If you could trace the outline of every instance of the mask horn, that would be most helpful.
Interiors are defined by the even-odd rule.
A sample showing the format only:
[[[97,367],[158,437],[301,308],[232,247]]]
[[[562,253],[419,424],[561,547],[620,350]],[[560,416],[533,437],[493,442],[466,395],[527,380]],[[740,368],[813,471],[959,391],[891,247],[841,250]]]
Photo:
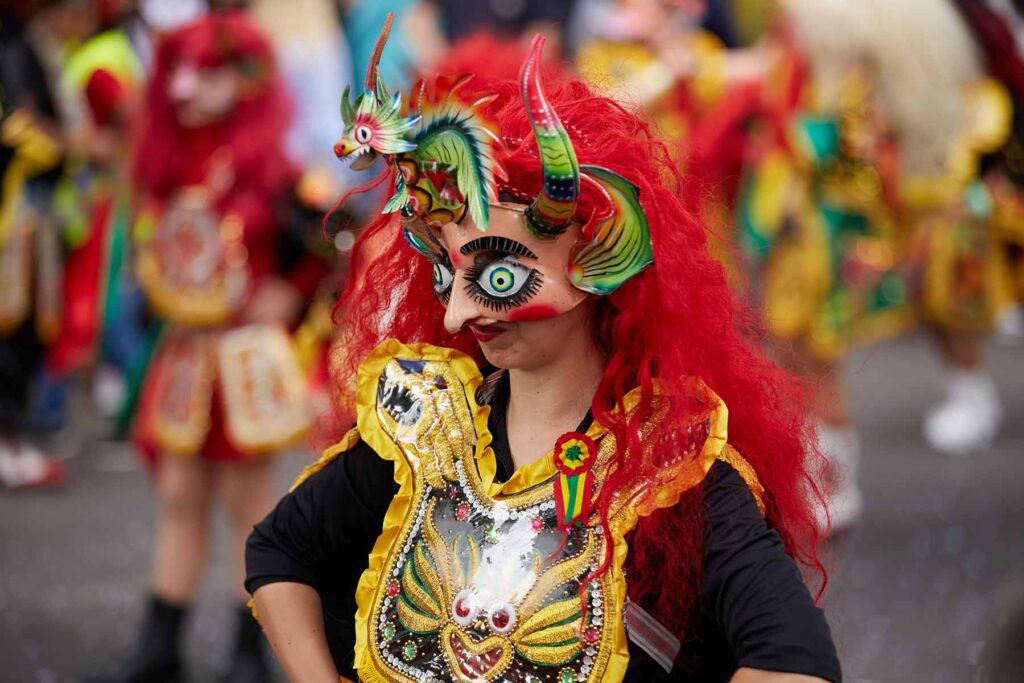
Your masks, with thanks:
[[[372,91],[377,92],[378,100],[383,102],[387,97],[387,93],[380,91],[381,85],[379,82],[379,63],[392,26],[394,17],[393,13],[389,12],[387,16],[383,27],[376,42],[375,47],[368,65],[364,83],[366,91]]]
[[[524,63],[520,75],[522,94],[527,113],[535,138],[542,167],[542,190],[525,213],[528,225],[539,236],[553,237],[562,234],[571,222],[575,213],[580,193],[580,170],[574,149],[563,125],[543,93],[540,76],[540,61],[545,38],[538,34],[533,40],[528,57]]]
[[[648,221],[639,200],[639,188],[623,176],[602,167],[585,165],[582,170],[587,181],[604,195],[611,209],[607,215],[593,217],[583,229],[584,240],[574,246],[570,256],[569,280],[579,289],[597,295],[609,295],[625,282],[653,264],[654,258]]]

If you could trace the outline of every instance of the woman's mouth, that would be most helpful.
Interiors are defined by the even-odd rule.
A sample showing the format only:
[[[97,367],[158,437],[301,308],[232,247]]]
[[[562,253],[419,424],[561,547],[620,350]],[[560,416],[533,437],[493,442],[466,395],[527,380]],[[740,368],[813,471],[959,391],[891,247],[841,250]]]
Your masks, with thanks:
[[[495,324],[489,325],[470,325],[469,329],[479,342],[489,342],[506,332],[505,328]]]

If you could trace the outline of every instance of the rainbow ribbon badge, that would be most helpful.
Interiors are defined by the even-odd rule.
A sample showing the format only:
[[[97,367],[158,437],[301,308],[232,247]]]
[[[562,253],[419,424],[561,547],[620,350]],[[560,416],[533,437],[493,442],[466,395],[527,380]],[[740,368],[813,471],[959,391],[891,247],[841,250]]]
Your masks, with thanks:
[[[584,433],[570,432],[561,436],[556,442],[552,455],[559,475],[553,485],[558,525],[559,530],[564,530],[576,523],[585,520],[593,510],[592,496],[594,476],[591,470],[596,459],[597,449],[595,442]]]

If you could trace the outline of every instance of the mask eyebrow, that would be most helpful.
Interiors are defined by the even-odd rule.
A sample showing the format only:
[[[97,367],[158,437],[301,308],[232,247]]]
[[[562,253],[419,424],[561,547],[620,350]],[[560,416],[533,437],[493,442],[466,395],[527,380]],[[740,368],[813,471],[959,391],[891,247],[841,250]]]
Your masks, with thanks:
[[[487,235],[472,240],[461,247],[459,251],[461,255],[467,255],[481,251],[492,251],[508,253],[534,259],[538,257],[527,247],[521,243],[506,237]]]

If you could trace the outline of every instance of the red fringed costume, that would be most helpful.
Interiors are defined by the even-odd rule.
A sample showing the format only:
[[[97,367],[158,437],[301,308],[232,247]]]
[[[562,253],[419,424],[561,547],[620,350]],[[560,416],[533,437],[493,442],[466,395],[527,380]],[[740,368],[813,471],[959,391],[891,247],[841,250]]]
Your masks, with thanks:
[[[136,435],[144,452],[200,453],[215,460],[235,460],[277,449],[300,437],[308,422],[302,377],[285,331],[269,325],[241,325],[250,296],[281,269],[281,207],[297,175],[284,153],[282,145],[290,110],[277,76],[270,43],[241,12],[212,13],[166,37],[158,48],[154,70],[141,111],[133,171],[140,202],[135,235],[142,245],[136,262],[140,281],[154,310],[169,322],[146,378]],[[176,71],[184,66],[194,72],[230,67],[239,77],[235,103],[224,117],[198,125],[182,125],[172,92]],[[324,270],[300,267],[288,279],[304,294],[310,296]]]

